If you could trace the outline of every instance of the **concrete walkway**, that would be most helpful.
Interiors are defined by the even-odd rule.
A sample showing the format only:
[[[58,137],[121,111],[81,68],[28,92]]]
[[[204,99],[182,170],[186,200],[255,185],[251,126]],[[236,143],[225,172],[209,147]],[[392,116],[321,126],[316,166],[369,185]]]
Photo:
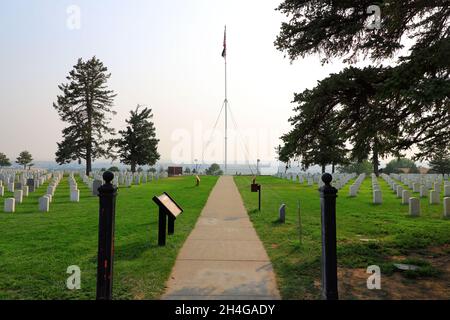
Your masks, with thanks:
[[[252,225],[243,204],[241,197],[232,177],[225,176],[220,178],[212,191],[208,200],[194,229],[186,241],[178,256],[170,278],[167,284],[166,292],[162,298],[172,300],[211,300],[222,299],[239,300],[280,299],[280,297],[271,263],[265,250]]]

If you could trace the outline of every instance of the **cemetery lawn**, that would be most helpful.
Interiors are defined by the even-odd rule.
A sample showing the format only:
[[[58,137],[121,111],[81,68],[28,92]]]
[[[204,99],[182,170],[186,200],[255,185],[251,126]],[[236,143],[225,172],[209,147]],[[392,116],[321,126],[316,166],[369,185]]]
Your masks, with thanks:
[[[16,207],[16,213],[3,213],[4,198],[11,197],[11,193],[6,192],[5,197],[0,199],[0,299],[95,299],[98,231],[98,197],[92,196],[85,184],[77,177],[78,186],[80,190],[80,203],[70,203],[68,180],[66,175],[57,188],[49,213],[38,212],[38,198],[44,194],[48,184],[42,186]],[[162,294],[179,250],[195,224],[200,213],[206,202],[210,192],[217,181],[217,177],[202,177],[200,188],[195,186],[195,177],[182,177],[159,180],[143,185],[120,189],[118,193],[116,215],[113,299],[157,299]],[[167,247],[157,247],[157,223],[158,211],[152,197],[166,191],[183,207],[184,212],[177,220],[175,226],[175,235],[167,237]],[[81,290],[70,291],[66,288],[67,268],[72,265],[81,267]]]
[[[450,299],[450,220],[442,219],[443,205],[428,205],[428,198],[421,199],[421,217],[415,218],[408,216],[408,205],[403,205],[383,179],[379,178],[383,199],[383,205],[373,205],[370,177],[362,183],[360,191],[356,198],[347,197],[352,181],[339,191],[337,201],[337,229],[339,293],[341,299]],[[251,177],[239,176],[235,180],[253,224],[269,255],[275,271],[279,288],[283,299],[320,299],[321,220],[318,187],[272,177],[258,177],[257,182],[262,185],[262,211],[258,213],[258,194],[250,192]],[[366,273],[367,266],[380,265],[382,276],[381,290],[367,290],[366,280],[370,275]],[[423,267],[418,271],[399,272],[395,270],[392,263],[404,263],[417,265]],[[278,209],[282,203],[286,203],[286,224],[279,224],[278,219]],[[302,245],[299,240],[299,229],[297,204],[300,200],[302,231]]]

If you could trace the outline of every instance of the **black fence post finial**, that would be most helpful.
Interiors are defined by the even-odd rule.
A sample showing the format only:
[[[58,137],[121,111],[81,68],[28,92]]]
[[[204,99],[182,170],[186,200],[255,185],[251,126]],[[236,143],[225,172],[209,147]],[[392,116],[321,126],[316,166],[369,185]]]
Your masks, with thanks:
[[[97,282],[96,296],[97,300],[112,300],[113,271],[114,251],[114,236],[115,214],[115,207],[117,192],[117,188],[113,186],[111,182],[114,178],[114,174],[107,170],[103,175],[104,184],[98,188],[99,194],[99,225],[98,248]]]
[[[331,185],[333,175],[326,173],[321,177],[325,185],[320,188],[321,210],[322,236],[322,298],[328,300],[338,300],[337,272],[337,256],[336,233],[336,199],[338,190]]]

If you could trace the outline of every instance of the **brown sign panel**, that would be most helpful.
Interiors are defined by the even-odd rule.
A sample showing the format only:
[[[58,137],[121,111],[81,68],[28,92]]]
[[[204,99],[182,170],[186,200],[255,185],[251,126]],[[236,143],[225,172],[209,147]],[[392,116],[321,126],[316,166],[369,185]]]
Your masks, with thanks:
[[[166,193],[164,192],[163,194],[157,197],[154,197],[153,200],[155,202],[160,206],[164,207],[174,218],[177,218],[183,211],[181,207]]]

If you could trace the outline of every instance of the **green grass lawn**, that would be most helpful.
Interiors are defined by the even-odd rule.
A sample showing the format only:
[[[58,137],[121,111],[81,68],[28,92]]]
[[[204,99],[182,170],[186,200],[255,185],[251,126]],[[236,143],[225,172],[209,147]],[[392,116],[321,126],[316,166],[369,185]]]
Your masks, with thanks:
[[[80,203],[70,203],[68,181],[66,176],[58,187],[49,213],[38,212],[38,198],[46,192],[47,184],[42,186],[16,207],[16,213],[3,213],[4,200],[0,196],[0,299],[95,299],[98,229],[98,197],[92,196],[87,188],[78,177],[78,186],[80,190]],[[182,177],[159,180],[144,185],[120,189],[117,198],[115,238],[115,253],[113,299],[156,299],[163,293],[165,283],[169,276],[179,250],[192,229],[217,179],[213,177],[202,177],[201,187],[195,187],[194,177]],[[184,212],[175,223],[175,235],[168,237],[166,247],[157,247],[157,224],[158,210],[152,200],[152,196],[160,194],[164,191],[168,192],[183,208]],[[66,288],[67,266],[76,265],[81,268],[81,290],[70,291]],[[13,196],[6,192],[4,198]]]
[[[351,182],[338,192],[337,205],[337,223],[338,263],[340,271],[366,268],[371,265],[381,266],[382,276],[391,277],[394,273],[393,262],[412,262],[424,266],[420,272],[410,272],[402,275],[406,282],[429,277],[436,281],[447,281],[445,285],[450,288],[449,277],[441,277],[442,272],[424,259],[409,259],[403,258],[417,253],[427,257],[431,255],[446,257],[450,256],[450,220],[443,219],[443,205],[429,205],[427,197],[421,200],[422,217],[414,218],[408,216],[408,206],[402,204],[384,180],[379,177],[379,181],[383,195],[383,205],[373,205],[370,177],[363,182],[357,198],[347,197]],[[240,176],[235,179],[251,219],[273,263],[281,293],[284,299],[320,299],[321,221],[319,195],[316,185],[312,187],[294,182],[272,177],[258,177],[257,182],[262,185],[262,212],[257,212],[258,195],[250,192],[251,177]],[[278,223],[278,209],[283,202],[287,207],[287,219],[285,224]],[[393,298],[392,293],[387,290],[368,293],[371,298]],[[341,298],[351,299],[358,298],[353,287],[341,293]],[[302,245],[299,239],[299,229],[297,203],[300,202],[302,227]],[[348,279],[340,277],[340,286],[347,283],[349,287],[356,286]],[[445,248],[437,253],[429,248]],[[361,287],[365,285],[365,273]]]

